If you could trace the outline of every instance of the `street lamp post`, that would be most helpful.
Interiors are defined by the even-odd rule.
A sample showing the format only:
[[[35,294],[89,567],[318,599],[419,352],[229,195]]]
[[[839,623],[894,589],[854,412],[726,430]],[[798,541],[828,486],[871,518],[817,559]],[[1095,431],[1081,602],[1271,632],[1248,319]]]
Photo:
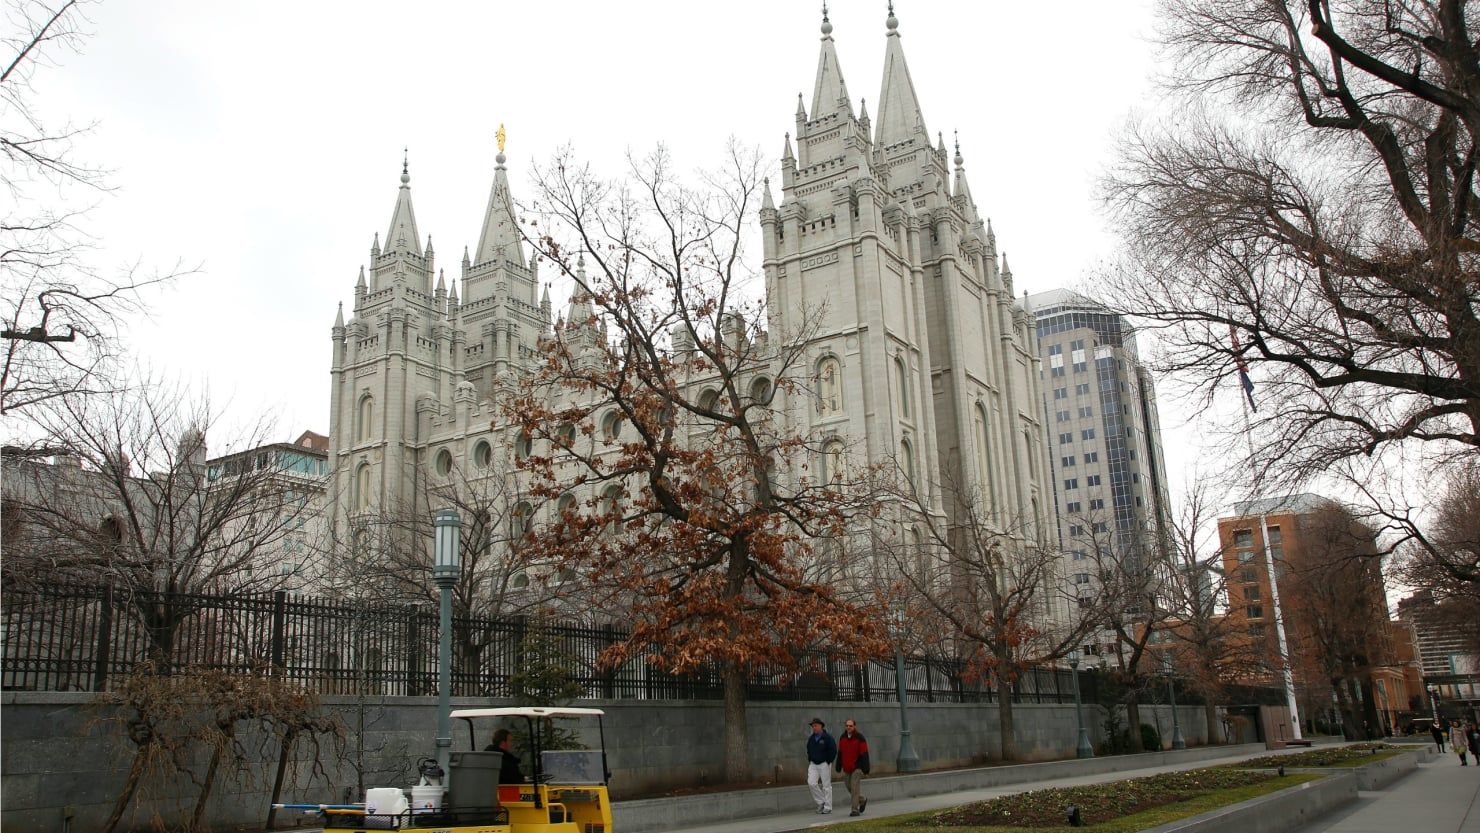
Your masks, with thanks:
[[[436,759],[443,773],[449,772],[451,739],[450,716],[452,601],[452,591],[460,572],[459,538],[460,534],[460,516],[456,510],[446,509],[437,512],[434,518],[434,552],[433,579],[440,591],[439,664],[439,690],[436,747]]]
[[[904,633],[905,611],[902,605],[895,605],[892,610],[889,625],[890,636],[894,642],[896,686],[899,701],[900,719],[900,742],[897,760],[897,771],[903,773],[919,771],[920,761],[914,749],[907,714],[907,697],[901,641]]]
[[[1070,652],[1068,656],[1068,661],[1071,668],[1072,684],[1076,711],[1077,733],[1076,757],[1081,759],[1094,758],[1094,752],[1083,719],[1081,694],[1077,669],[1080,662],[1080,655],[1077,649]]]
[[[1180,726],[1175,697],[1172,663],[1170,654],[1163,653],[1162,658],[1163,671],[1167,676],[1167,685],[1173,725],[1173,733],[1171,745],[1171,749],[1176,750],[1186,749],[1186,744]]]

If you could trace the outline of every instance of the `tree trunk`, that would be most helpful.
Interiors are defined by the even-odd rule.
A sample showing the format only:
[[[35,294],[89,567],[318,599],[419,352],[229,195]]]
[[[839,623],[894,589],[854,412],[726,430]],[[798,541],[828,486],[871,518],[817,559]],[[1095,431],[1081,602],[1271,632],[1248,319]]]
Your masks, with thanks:
[[[1219,745],[1227,742],[1228,738],[1220,738],[1216,703],[1211,702],[1211,697],[1204,707],[1207,741],[1208,745]]]
[[[1382,719],[1377,710],[1376,695],[1372,679],[1370,673],[1363,673],[1360,682],[1360,688],[1362,696],[1362,714],[1368,729],[1365,739],[1372,740],[1382,737]]]
[[[1140,727],[1141,723],[1139,711],[1139,694],[1138,681],[1133,678],[1127,694],[1126,707],[1130,750],[1137,753],[1145,751]]]
[[[742,668],[731,666],[723,671],[724,715],[724,779],[730,783],[739,783],[749,780],[750,773],[748,752],[746,702],[746,690],[747,676]]]
[[[1350,740],[1359,739],[1359,728],[1355,720],[1348,689],[1344,679],[1338,677],[1331,680],[1337,699],[1337,704],[1345,737]]]
[[[203,830],[201,823],[206,805],[211,795],[218,772],[221,760],[224,755],[227,744],[231,743],[231,733],[227,731],[214,749],[201,788],[188,830],[193,831]]]
[[[139,747],[136,751],[129,773],[111,812],[102,829],[102,833],[112,833],[131,801],[136,791],[144,770],[144,762],[147,754],[145,748]]]
[[[287,729],[280,741],[280,748],[268,813],[264,826],[265,830],[272,831],[275,821],[276,809],[271,806],[281,802],[282,787],[291,750],[296,740],[296,729]]]
[[[1015,737],[1013,729],[1013,693],[1011,683],[999,677],[997,684],[999,695],[999,727],[1001,760],[1006,761],[1016,760],[1017,755]]]

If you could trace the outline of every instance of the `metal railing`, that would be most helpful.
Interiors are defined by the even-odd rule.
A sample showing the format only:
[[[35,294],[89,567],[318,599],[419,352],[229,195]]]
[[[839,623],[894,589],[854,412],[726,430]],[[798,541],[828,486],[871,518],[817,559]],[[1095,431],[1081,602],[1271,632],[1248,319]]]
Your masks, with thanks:
[[[154,662],[166,674],[194,668],[258,674],[265,669],[324,694],[427,695],[436,693],[437,615],[434,606],[370,604],[306,598],[279,592],[263,594],[174,594],[96,586],[51,585],[7,589],[0,610],[0,640],[3,644],[0,688],[10,690],[102,692],[145,662]],[[537,621],[521,617],[454,617],[452,686],[454,696],[512,697],[511,676],[528,667],[527,655],[535,650],[554,657],[589,699],[720,700],[723,684],[716,668],[675,676],[642,659],[608,667],[600,658],[627,634],[616,626]],[[750,675],[749,700],[893,701],[897,698],[892,660],[853,661],[820,652],[806,652],[794,668],[762,668]],[[951,703],[994,702],[999,694],[967,673],[966,662],[949,657],[913,656],[905,660],[907,698],[913,701]],[[1021,703],[1072,703],[1072,685],[1067,668],[1036,668],[1023,675],[1013,686],[1013,701]],[[1079,672],[1085,702],[1097,701],[1101,674]]]

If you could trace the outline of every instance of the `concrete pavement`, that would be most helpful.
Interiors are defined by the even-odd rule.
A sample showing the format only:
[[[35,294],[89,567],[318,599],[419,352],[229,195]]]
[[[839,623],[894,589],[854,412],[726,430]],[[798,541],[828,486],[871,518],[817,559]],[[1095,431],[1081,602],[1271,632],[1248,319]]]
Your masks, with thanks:
[[[1076,777],[1013,784],[1008,786],[958,791],[949,793],[883,801],[870,800],[863,818],[868,819],[940,809],[1040,789],[1112,782],[1162,773],[1207,767],[1273,754],[1260,748],[1257,752],[1200,761]],[[826,828],[853,820],[848,814],[849,797],[842,783],[834,783],[834,812],[828,816],[806,811],[670,829],[664,833],[785,833]],[[1381,833],[1430,833],[1410,828],[1385,828]],[[1480,767],[1465,769],[1480,785]],[[807,788],[804,783],[795,788],[804,794]],[[868,784],[865,780],[864,795],[869,795]],[[1289,753],[1299,753],[1303,749],[1289,749]],[[1445,828],[1446,833],[1459,828]]]
[[[1419,765],[1417,771],[1380,792],[1360,792],[1356,803],[1301,829],[1298,833],[1480,833],[1480,765],[1460,766],[1456,757],[1446,753],[1431,763]]]

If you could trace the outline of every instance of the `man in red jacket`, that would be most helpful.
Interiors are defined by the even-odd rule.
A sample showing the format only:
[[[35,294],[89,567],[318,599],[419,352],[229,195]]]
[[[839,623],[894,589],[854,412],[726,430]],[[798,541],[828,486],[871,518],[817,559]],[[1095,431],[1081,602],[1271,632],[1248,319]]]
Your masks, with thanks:
[[[867,742],[863,735],[858,732],[855,721],[849,718],[845,723],[844,731],[837,740],[838,752],[835,767],[844,774],[844,781],[853,801],[850,816],[857,816],[863,813],[866,807],[867,801],[862,792],[862,779],[870,770],[870,762]]]

